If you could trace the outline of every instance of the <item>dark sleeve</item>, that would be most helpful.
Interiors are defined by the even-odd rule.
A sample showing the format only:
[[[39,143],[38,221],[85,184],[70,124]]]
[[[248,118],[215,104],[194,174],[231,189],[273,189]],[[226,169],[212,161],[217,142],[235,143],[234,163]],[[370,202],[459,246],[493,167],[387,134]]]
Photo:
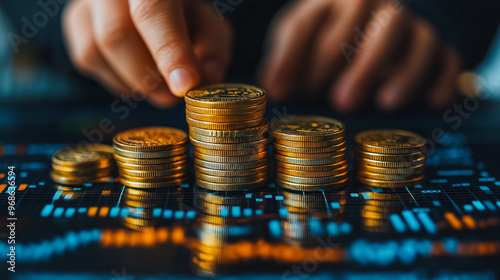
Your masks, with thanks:
[[[458,50],[462,57],[466,68],[471,68],[482,60],[485,55],[500,24],[500,0],[403,0],[409,8],[426,19],[433,24],[444,39]]]

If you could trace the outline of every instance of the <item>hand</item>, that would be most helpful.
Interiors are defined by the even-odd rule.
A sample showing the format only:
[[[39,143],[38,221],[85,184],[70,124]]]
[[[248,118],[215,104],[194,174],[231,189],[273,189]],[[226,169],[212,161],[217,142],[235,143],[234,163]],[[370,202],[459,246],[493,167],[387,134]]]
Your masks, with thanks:
[[[442,42],[434,28],[424,20],[412,14],[398,0],[301,0],[284,10],[275,22],[271,43],[271,49],[264,64],[262,82],[270,97],[280,100],[287,98],[295,91],[305,92],[313,96],[328,89],[330,103],[339,110],[345,112],[354,110],[370,98],[370,94],[374,92],[377,105],[386,110],[394,110],[402,107],[418,94],[428,91],[428,102],[435,107],[444,107],[453,99],[455,79],[461,70],[461,60],[456,51]]]
[[[227,21],[222,21],[209,3],[197,0],[73,0],[66,8],[63,19],[63,27],[70,56],[77,68],[86,74],[90,75],[118,94],[130,94],[135,91],[145,95],[147,100],[158,106],[169,106],[173,104],[189,90],[201,83],[215,83],[222,82],[231,57],[232,30]]]

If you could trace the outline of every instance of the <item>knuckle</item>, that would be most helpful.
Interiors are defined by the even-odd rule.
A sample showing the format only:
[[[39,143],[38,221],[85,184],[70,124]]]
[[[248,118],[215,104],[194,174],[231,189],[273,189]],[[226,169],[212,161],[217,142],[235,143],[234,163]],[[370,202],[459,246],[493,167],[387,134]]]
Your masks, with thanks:
[[[126,41],[131,29],[132,29],[132,24],[127,21],[129,20],[123,19],[118,19],[111,22],[104,27],[97,35],[96,41],[103,47],[109,49],[113,49],[118,47]]]

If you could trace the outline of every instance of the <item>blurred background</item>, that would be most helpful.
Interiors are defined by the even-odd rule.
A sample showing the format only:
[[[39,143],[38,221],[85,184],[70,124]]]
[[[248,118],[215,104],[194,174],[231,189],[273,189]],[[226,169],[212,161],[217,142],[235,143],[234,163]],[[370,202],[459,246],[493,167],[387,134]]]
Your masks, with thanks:
[[[63,102],[69,100],[74,100],[94,102],[109,102],[111,97],[102,90],[100,86],[78,74],[69,61],[64,45],[61,29],[61,16],[64,4],[60,4],[58,13],[41,15],[43,11],[35,1],[13,1],[1,0],[0,5],[0,37],[5,39],[0,41],[0,65],[2,73],[0,77],[0,104],[23,102],[31,103],[40,101],[55,102]],[[237,8],[228,15],[236,27],[236,41],[233,68],[229,72],[228,80],[239,80],[243,76],[252,78],[255,73],[256,63],[262,54],[265,34],[273,15],[281,8],[284,1],[272,1],[273,3],[258,1],[243,1]],[[500,99],[500,32],[498,32],[483,62],[470,69],[475,75],[463,75],[459,82],[461,90],[469,95],[474,93],[475,83],[480,82],[482,88],[487,88],[496,99]],[[32,24],[27,37],[20,37],[28,21]],[[251,25],[246,24],[250,16],[252,21]],[[490,32],[483,30],[475,30],[479,33]],[[478,48],[482,48],[482,42],[478,42]],[[33,20],[38,20],[37,24],[33,26]],[[67,1],[53,2],[62,3]]]

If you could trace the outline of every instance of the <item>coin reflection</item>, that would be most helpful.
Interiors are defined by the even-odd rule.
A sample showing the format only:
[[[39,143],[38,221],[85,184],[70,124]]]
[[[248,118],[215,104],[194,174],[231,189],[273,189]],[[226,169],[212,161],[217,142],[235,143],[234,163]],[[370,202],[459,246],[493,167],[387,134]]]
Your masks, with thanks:
[[[283,241],[288,245],[294,246],[309,247],[318,245],[318,238],[324,238],[327,234],[325,224],[330,221],[341,223],[344,218],[344,211],[346,202],[345,191],[317,192],[299,192],[287,190],[283,190],[283,207],[287,216],[282,215]],[[334,209],[328,203],[333,201],[338,202],[339,206]]]
[[[211,191],[200,188],[196,188],[196,193],[194,199],[194,205],[200,212],[199,221],[199,225],[196,231],[197,241],[192,251],[192,267],[199,275],[208,276],[213,276],[220,273],[224,273],[235,269],[239,262],[238,254],[233,254],[228,248],[240,241],[251,241],[258,231],[253,215],[256,205],[239,192],[221,192]],[[252,209],[251,213],[248,212],[247,209]],[[248,250],[252,250],[250,245]],[[241,243],[237,246],[243,246]],[[250,254],[253,252],[246,252]]]
[[[390,189],[384,189],[379,192],[371,192],[370,195],[371,199],[364,200],[364,204],[361,209],[362,225],[364,230],[371,232],[377,232],[381,233],[390,232],[394,229],[389,219],[391,214],[401,212],[403,206],[402,205],[397,194],[392,192]]]

